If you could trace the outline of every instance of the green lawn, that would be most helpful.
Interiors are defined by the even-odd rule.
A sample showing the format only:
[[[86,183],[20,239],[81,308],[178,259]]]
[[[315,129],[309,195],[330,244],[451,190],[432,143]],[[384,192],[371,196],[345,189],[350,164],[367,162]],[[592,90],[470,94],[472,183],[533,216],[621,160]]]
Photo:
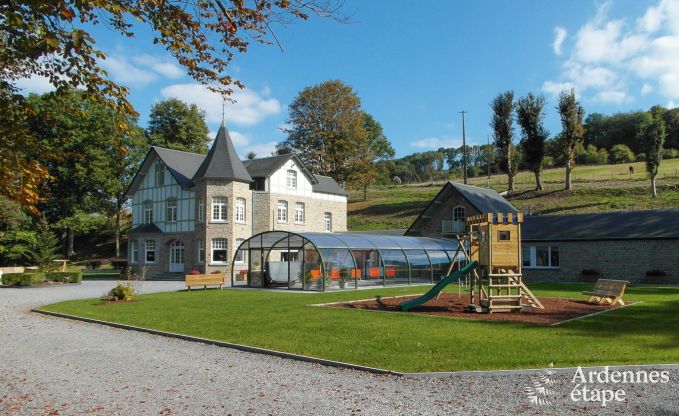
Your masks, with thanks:
[[[161,293],[141,296],[141,301],[123,304],[103,305],[97,299],[70,301],[47,306],[42,309],[87,317],[317,357],[406,372],[531,368],[544,367],[553,362],[555,366],[661,363],[679,363],[679,287],[634,286],[628,289],[625,299],[642,302],[628,307],[553,327],[514,323],[444,318],[402,313],[392,313],[313,307],[309,304],[424,292],[424,287],[397,288],[314,294],[235,290],[217,290]],[[533,284],[537,296],[582,297],[578,292],[592,285],[568,284]]]
[[[609,211],[613,210],[675,208],[679,205],[679,159],[663,160],[658,178],[658,198],[654,199],[650,197],[650,182],[642,162],[616,165],[578,166],[573,172],[574,192],[563,192],[565,176],[564,168],[546,169],[543,175],[544,192],[533,192],[535,185],[533,172],[520,172],[515,178],[516,193],[508,199],[514,206],[520,209],[527,207],[535,214],[559,214]],[[371,230],[408,228],[414,220],[439,191],[444,182],[438,181],[420,184],[370,189],[367,201],[360,200],[357,195],[353,195],[348,205],[348,230]],[[489,186],[498,191],[505,191],[507,187],[507,175],[494,175],[489,181],[487,177],[470,178],[469,184],[484,187]],[[630,165],[634,167],[635,174],[630,178],[628,170]],[[460,183],[461,178],[453,178]]]

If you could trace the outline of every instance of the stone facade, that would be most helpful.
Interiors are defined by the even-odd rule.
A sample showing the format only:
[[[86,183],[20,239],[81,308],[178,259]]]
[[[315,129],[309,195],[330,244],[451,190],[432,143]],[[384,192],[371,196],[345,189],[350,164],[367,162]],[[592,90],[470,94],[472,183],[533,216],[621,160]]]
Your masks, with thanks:
[[[324,213],[329,212],[332,216],[332,232],[347,232],[347,207],[345,198],[335,198],[331,195],[315,195],[311,197],[296,195],[279,194],[266,192],[255,192],[255,226],[252,234],[273,230],[281,230],[295,232],[326,232]],[[279,223],[277,216],[278,201],[287,201],[287,221]],[[303,203],[305,208],[304,213],[304,223],[295,222],[296,203]]]
[[[550,269],[523,268],[523,274],[527,281],[550,281],[573,282],[582,280],[582,272],[585,268],[598,270],[603,278],[628,280],[634,282],[642,282],[647,271],[654,270],[661,270],[675,283],[679,282],[679,263],[676,258],[679,251],[679,240],[623,240],[552,242],[536,242],[524,241],[522,246],[557,246],[559,250],[559,267]]]
[[[437,197],[422,213],[407,232],[406,235],[411,236],[422,236],[438,238],[443,236],[454,237],[456,233],[443,233],[442,224],[444,220],[448,221],[453,220],[453,208],[460,206],[465,208],[465,217],[481,214],[482,213],[471,204],[455,189],[451,187],[445,187]]]

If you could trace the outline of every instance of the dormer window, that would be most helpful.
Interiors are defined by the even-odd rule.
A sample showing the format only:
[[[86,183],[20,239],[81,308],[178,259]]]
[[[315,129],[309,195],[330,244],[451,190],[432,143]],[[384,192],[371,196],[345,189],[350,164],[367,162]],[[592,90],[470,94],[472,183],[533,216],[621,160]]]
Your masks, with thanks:
[[[296,189],[297,187],[297,171],[295,170],[289,169],[291,170],[287,170],[287,188],[290,189]]]
[[[157,160],[155,170],[156,174],[155,183],[156,186],[164,186],[165,167],[163,163]]]

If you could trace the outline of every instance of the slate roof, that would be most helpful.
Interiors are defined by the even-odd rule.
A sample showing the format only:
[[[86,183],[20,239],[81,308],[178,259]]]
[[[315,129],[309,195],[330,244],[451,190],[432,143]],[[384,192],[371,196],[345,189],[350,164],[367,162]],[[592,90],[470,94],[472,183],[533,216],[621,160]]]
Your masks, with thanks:
[[[243,163],[251,177],[266,177],[274,172],[289,160],[292,158],[293,154],[286,154],[269,157],[249,160],[244,160]]]
[[[337,195],[348,196],[348,193],[332,178],[327,176],[321,175],[314,175],[318,182],[318,183],[312,185],[313,191],[319,193],[324,193]]]
[[[162,231],[154,224],[141,224],[128,231],[128,234],[134,234],[155,233],[162,233]]]
[[[200,166],[193,176],[192,180],[204,179],[218,179],[238,181],[248,183],[253,181],[250,175],[241,161],[236,152],[227,129],[222,122],[215,140],[210,150]]]
[[[525,217],[522,229],[522,241],[581,241],[643,239],[679,239],[679,209],[668,209],[664,210],[620,211],[600,213],[556,215],[541,215]]]
[[[164,148],[162,147],[154,146],[152,147],[161,159],[167,168],[180,185],[184,188],[189,188],[195,186],[191,179],[206,157],[200,154],[193,153]]]
[[[382,235],[387,236],[404,236],[407,229],[389,229],[387,230],[362,230],[358,231],[338,232],[335,234],[347,234],[368,235],[374,235],[378,236]]]
[[[518,213],[518,210],[513,206],[498,193],[491,189],[483,188],[452,182],[448,182],[448,184],[455,188],[468,202],[482,213]]]

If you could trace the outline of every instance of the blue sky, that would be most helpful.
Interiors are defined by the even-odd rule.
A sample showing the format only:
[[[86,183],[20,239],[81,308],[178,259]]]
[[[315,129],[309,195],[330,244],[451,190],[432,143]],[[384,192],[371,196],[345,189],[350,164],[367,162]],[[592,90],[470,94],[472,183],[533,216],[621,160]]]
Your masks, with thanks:
[[[460,110],[466,110],[466,128],[468,143],[485,143],[490,132],[490,101],[499,92],[512,89],[518,97],[530,91],[544,94],[548,103],[546,124],[552,135],[561,130],[555,108],[558,90],[574,87],[587,113],[609,113],[648,108],[655,104],[679,106],[679,0],[647,1],[462,1],[347,0],[343,12],[351,17],[349,25],[319,18],[273,28],[285,49],[283,53],[276,46],[254,45],[246,55],[236,55],[230,74],[247,84],[247,89],[234,95],[238,103],[227,106],[225,119],[241,156],[253,149],[262,158],[285,136],[279,129],[287,121],[287,106],[302,88],[330,79],[339,79],[352,86],[362,99],[363,107],[380,122],[399,155],[461,144]],[[140,123],[145,126],[152,103],[171,96],[195,103],[206,111],[209,128],[215,132],[221,120],[221,99],[195,83],[163,49],[152,45],[148,32],[140,30],[136,39],[128,40],[101,27],[93,32],[97,45],[109,55],[102,64],[114,80],[131,87],[131,100],[140,114]],[[26,91],[42,92],[48,88],[43,79],[34,78],[20,81]]]

